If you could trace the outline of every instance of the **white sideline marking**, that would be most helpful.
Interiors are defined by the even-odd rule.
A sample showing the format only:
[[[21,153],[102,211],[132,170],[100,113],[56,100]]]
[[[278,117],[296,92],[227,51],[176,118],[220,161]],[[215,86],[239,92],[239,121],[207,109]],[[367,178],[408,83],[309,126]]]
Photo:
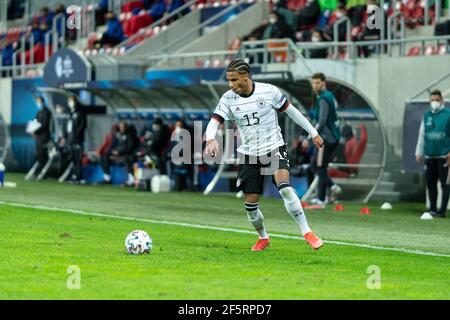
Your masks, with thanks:
[[[7,205],[15,207],[27,208],[50,211],[58,211],[71,213],[79,215],[91,216],[109,218],[133,221],[138,221],[152,223],[156,224],[171,225],[193,228],[213,230],[246,234],[250,234],[254,235],[255,231],[240,229],[228,228],[213,226],[187,223],[161,220],[155,220],[143,218],[128,217],[101,213],[89,212],[81,210],[67,209],[37,205],[31,205],[0,201],[0,205]],[[364,248],[377,250],[392,251],[419,255],[423,255],[450,258],[450,254],[448,254],[402,248],[377,246],[365,244],[328,240],[323,240],[324,243]],[[302,237],[275,233],[270,233],[270,237],[278,238],[300,240],[304,240]]]

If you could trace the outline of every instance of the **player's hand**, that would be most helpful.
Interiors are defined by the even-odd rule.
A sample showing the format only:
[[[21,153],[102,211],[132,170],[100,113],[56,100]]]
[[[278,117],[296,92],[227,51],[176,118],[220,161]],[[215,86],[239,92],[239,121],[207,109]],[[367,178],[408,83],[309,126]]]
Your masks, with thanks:
[[[218,154],[219,150],[219,144],[217,140],[213,139],[206,141],[206,144],[204,153],[209,156],[215,157]]]
[[[419,164],[423,162],[423,157],[419,155],[417,155],[416,158],[416,162]]]
[[[323,140],[320,136],[321,135],[319,135],[315,136],[313,139],[312,138],[313,142],[318,149],[322,149],[323,145],[324,145],[324,141]]]

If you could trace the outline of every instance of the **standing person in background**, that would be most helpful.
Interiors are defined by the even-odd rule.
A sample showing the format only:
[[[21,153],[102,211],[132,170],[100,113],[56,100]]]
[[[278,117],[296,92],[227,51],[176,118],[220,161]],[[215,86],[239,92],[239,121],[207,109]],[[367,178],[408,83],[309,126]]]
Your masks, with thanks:
[[[430,203],[430,214],[434,217],[445,218],[449,198],[450,186],[449,176],[450,150],[450,110],[446,107],[441,93],[438,89],[430,93],[430,110],[424,113],[420,126],[418,140],[416,147],[416,161],[421,164],[425,157],[425,173],[429,199]],[[439,179],[442,190],[442,202],[439,211],[437,211],[437,183]]]
[[[36,146],[36,154],[37,158],[38,166],[35,172],[35,176],[38,176],[49,159],[48,154],[48,144],[51,139],[50,127],[52,115],[49,109],[46,105],[44,100],[42,96],[38,96],[36,99],[36,104],[39,110],[34,120],[38,123],[38,128],[31,134],[35,140]]]
[[[333,93],[326,88],[326,76],[322,73],[317,73],[312,76],[312,86],[313,90],[317,96],[315,106],[315,119],[317,123],[316,129],[324,141],[324,147],[318,151],[317,160],[317,174],[319,179],[318,188],[318,196],[317,203],[325,209],[326,201],[327,188],[331,188],[332,198],[336,199],[336,195],[342,192],[341,188],[332,181],[328,174],[328,165],[335,150],[338,145],[340,138],[340,134],[338,126],[336,125],[337,119],[337,114],[336,110],[337,104]]]
[[[71,158],[73,165],[73,170],[72,181],[76,183],[84,183],[83,177],[82,166],[83,148],[85,136],[85,132],[87,127],[87,118],[85,113],[76,95],[70,95],[67,100],[70,112],[70,117],[67,128],[68,140],[71,152]]]
[[[165,124],[161,118],[157,118],[153,121],[152,128],[152,141],[148,151],[148,155],[155,159],[156,159],[157,164],[161,175],[165,175],[167,173],[166,166],[166,162],[165,151],[168,146],[170,139],[170,131],[169,127]]]

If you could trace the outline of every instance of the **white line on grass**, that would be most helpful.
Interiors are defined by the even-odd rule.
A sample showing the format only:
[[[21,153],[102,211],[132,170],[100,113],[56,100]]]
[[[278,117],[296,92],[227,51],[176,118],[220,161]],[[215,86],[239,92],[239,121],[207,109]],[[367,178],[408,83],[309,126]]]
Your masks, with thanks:
[[[146,222],[150,223],[168,225],[172,225],[192,228],[213,230],[254,235],[255,231],[240,229],[228,228],[206,225],[195,224],[171,221],[146,219],[147,218],[128,217],[101,213],[89,212],[81,210],[68,209],[38,205],[21,204],[17,203],[0,201],[0,205],[7,205],[15,207],[28,208],[41,210],[66,212],[81,215],[125,220]],[[417,250],[403,248],[387,247],[370,245],[366,244],[346,242],[330,240],[324,240],[325,243],[348,246],[371,249],[377,250],[392,251],[420,255],[424,255],[450,258],[448,254]],[[300,240],[304,240],[302,237],[275,233],[270,233],[270,237],[278,238]]]

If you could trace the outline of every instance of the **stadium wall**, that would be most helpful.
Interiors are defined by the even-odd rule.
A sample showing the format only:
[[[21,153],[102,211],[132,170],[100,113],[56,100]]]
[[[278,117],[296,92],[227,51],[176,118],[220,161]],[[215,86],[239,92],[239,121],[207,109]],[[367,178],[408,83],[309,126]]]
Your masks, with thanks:
[[[190,43],[200,36],[200,32],[193,32],[187,35],[187,31],[192,30],[199,25],[201,17],[201,10],[196,10],[171,24],[170,27],[163,31],[161,31],[153,37],[139,45],[129,51],[127,56],[131,57],[147,55],[150,52],[158,52],[168,44],[172,44],[169,51],[173,52]],[[185,35],[181,40],[180,35]]]
[[[322,72],[331,77],[348,83],[362,92],[378,112],[386,130],[388,143],[398,157],[402,155],[402,133],[404,108],[406,100],[450,70],[450,59],[446,56],[422,56],[420,57],[384,57],[369,59],[360,59],[353,61],[338,61],[318,59],[311,59],[307,60],[308,65],[313,72]],[[306,75],[303,65],[298,63],[293,70],[295,77],[302,77]],[[450,83],[443,83],[442,86],[436,86],[444,91],[450,87]]]

